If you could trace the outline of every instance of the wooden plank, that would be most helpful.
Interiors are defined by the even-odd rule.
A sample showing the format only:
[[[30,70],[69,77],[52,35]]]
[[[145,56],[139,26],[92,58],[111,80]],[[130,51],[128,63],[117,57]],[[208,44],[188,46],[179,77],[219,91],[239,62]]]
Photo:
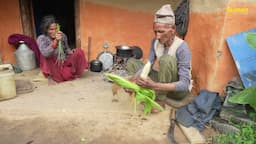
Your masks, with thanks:
[[[205,139],[203,135],[201,135],[199,131],[195,128],[193,127],[188,127],[190,128],[185,127],[182,125],[178,123],[178,125],[184,134],[188,139],[190,143],[191,144],[203,144],[205,143]]]

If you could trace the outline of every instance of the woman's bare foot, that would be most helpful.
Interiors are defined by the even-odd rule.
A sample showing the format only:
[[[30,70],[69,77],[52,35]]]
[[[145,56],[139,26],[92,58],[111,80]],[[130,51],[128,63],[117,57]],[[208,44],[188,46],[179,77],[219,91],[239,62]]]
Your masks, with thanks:
[[[56,85],[58,83],[51,78],[51,77],[48,77],[48,85]]]

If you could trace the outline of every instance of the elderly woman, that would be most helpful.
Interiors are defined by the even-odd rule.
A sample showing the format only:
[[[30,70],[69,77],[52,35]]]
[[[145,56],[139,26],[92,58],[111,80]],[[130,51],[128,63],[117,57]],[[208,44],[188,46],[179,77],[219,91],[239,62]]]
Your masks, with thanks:
[[[57,23],[54,17],[52,16],[45,16],[42,20],[40,28],[42,33],[38,38],[37,41],[38,46],[41,53],[42,54],[40,62],[40,67],[45,77],[47,77],[50,83],[55,82],[60,82],[65,81],[72,80],[81,76],[84,70],[84,69],[88,68],[88,65],[86,61],[84,53],[82,49],[78,48],[71,50],[69,47],[66,35],[60,31],[57,30]],[[65,56],[63,60],[59,60],[58,57],[58,47],[59,41],[62,46],[64,52],[64,56]]]

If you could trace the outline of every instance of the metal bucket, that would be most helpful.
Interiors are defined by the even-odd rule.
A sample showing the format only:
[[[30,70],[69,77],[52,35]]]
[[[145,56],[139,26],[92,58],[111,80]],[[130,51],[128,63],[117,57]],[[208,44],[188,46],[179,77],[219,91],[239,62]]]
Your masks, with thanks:
[[[16,96],[16,87],[14,73],[13,69],[11,64],[4,64],[0,65],[0,100],[3,100],[12,98]]]

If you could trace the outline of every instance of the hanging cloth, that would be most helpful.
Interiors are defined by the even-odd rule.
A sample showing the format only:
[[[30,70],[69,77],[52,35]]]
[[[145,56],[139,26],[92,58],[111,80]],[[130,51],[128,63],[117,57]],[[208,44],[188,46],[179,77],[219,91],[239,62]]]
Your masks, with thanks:
[[[185,36],[187,32],[189,20],[189,0],[183,0],[179,5],[175,11],[174,10],[175,16],[175,20],[176,30],[179,35],[180,36],[184,39]]]

